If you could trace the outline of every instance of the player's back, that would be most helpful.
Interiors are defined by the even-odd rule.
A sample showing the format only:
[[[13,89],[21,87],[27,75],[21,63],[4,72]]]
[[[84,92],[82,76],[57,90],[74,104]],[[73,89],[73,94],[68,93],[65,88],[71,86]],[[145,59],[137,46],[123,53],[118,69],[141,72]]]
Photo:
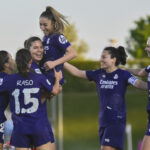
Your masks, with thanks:
[[[41,102],[41,91],[43,87],[44,89],[43,82],[45,79],[43,75],[41,75],[33,73],[29,73],[28,76],[29,77],[24,77],[21,75],[17,73],[18,74],[9,75],[7,78],[8,90],[10,98],[10,106],[12,114],[12,118],[14,123],[14,130],[18,131],[19,132],[28,134],[40,132],[45,124],[45,117],[43,117],[45,114],[45,110],[43,105]]]

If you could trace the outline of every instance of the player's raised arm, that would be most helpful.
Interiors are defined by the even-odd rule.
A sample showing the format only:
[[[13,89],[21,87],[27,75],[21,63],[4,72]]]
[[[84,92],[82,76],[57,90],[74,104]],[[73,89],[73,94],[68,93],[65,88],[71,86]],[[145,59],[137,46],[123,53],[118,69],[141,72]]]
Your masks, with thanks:
[[[126,69],[126,70],[134,75],[141,77],[143,77],[147,76],[147,73],[144,68],[138,68],[136,69]]]
[[[64,62],[64,66],[65,70],[66,70],[72,75],[80,78],[87,79],[86,72],[86,71],[78,69],[78,68],[66,62],[65,64]]]
[[[148,90],[148,84],[147,83],[143,81],[138,79],[135,83],[134,86],[135,87],[139,89],[146,90]]]
[[[44,67],[48,69],[47,70],[51,69],[57,66],[58,65],[62,64],[68,61],[73,59],[73,58],[77,57],[77,53],[76,52],[71,45],[68,47],[67,46],[66,53],[63,57],[62,57],[58,59],[57,59],[54,61],[47,61],[44,66],[46,66]]]

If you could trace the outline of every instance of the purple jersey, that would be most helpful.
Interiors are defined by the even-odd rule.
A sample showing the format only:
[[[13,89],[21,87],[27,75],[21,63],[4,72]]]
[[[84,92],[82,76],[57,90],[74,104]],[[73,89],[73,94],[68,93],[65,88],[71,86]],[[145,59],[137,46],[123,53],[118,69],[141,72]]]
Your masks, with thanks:
[[[8,93],[4,92],[2,93],[0,93],[0,142],[3,143],[3,139],[4,129],[4,123],[6,120],[6,118],[4,112],[7,107],[9,103],[9,97]],[[6,73],[2,72],[0,74],[0,86],[2,84],[4,79],[7,75]]]
[[[33,61],[31,65],[31,69],[30,67],[31,71],[33,70],[36,74],[42,74],[42,73],[39,66],[36,62]]]
[[[14,131],[19,133],[26,134],[32,134],[37,133],[42,131],[44,127],[47,127],[47,121],[45,118],[45,108],[41,102],[41,93],[42,89],[46,90],[51,93],[53,87],[46,77],[43,75],[32,73],[28,73],[29,77],[27,78],[26,78],[21,75],[17,73],[17,74],[10,75],[6,76],[1,85],[0,92],[2,92],[6,91],[9,93],[10,101],[10,107],[12,114],[12,118],[14,125]]]
[[[55,139],[54,141],[54,136],[52,130],[51,125],[48,119],[47,110],[47,101],[46,99],[42,106],[43,108],[43,113],[44,113],[46,114],[42,116],[45,117],[46,122],[47,120],[47,124],[49,131],[50,135],[50,139],[51,143],[54,143]],[[40,66],[35,62],[33,60],[31,67],[31,71],[32,69],[35,73],[39,74],[43,74],[42,73],[40,69]]]
[[[93,71],[86,71],[86,74],[89,81],[93,81],[96,82],[98,94],[100,102],[99,125],[104,127],[111,123],[119,122],[126,123],[126,111],[125,96],[126,90],[128,83],[132,84],[133,86],[137,79],[138,78],[136,78],[128,72],[124,70],[118,69],[115,71],[111,73],[107,73],[105,70],[101,69]]]
[[[145,70],[148,74],[147,80],[148,86],[148,95],[150,95],[150,65],[146,67]],[[148,96],[148,100],[147,111],[150,111],[150,96]]]
[[[41,73],[39,65],[35,62],[33,62],[31,66],[31,68],[34,72],[38,74],[42,74],[42,71]],[[46,100],[43,104],[43,108],[44,106],[43,110],[45,111],[45,116],[48,122],[50,121],[48,121],[47,110],[47,105],[46,107],[47,102]]]
[[[9,102],[9,98],[8,93],[4,92],[2,93],[0,93],[0,124],[4,122],[5,120],[6,122],[6,118],[4,112],[7,107]],[[1,85],[4,79],[7,75],[6,73],[2,72],[0,74],[0,85]]]
[[[70,47],[70,44],[62,34],[52,34],[48,36],[44,36],[43,40],[44,50],[44,56],[43,61],[42,65],[43,64],[48,61],[53,61],[58,59],[64,56],[66,52],[66,49],[69,45]],[[47,71],[43,70],[43,72],[53,85],[55,81],[54,72],[52,68],[51,70]],[[63,64],[59,64],[61,65],[56,66],[56,71],[60,71],[59,70],[63,71]],[[63,78],[62,81],[59,83],[63,84],[64,80]]]

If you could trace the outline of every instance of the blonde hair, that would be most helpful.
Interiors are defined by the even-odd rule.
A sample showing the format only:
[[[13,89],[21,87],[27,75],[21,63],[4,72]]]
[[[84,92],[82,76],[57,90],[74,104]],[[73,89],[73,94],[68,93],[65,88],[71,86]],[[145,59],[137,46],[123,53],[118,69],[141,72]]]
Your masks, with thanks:
[[[40,17],[45,17],[54,22],[54,31],[52,32],[57,33],[63,33],[65,26],[65,25],[69,25],[69,23],[66,19],[66,17],[57,11],[52,7],[51,6],[47,6],[45,11],[41,13]]]

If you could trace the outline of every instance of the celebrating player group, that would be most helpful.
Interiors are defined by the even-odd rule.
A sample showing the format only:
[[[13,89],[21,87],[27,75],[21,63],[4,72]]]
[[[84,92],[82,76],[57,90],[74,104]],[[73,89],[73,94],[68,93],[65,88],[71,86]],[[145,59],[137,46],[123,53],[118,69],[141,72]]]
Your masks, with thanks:
[[[36,148],[36,150],[55,150],[55,140],[51,125],[48,119],[47,110],[47,103],[46,99],[54,96],[61,92],[64,84],[64,78],[63,69],[67,70],[71,75],[91,81],[95,82],[100,103],[99,122],[99,130],[100,150],[123,150],[124,144],[126,121],[126,106],[125,97],[127,86],[130,84],[136,88],[144,90],[150,91],[150,80],[148,77],[148,84],[134,76],[149,76],[150,68],[149,66],[144,69],[123,69],[119,68],[119,65],[125,65],[127,56],[124,47],[121,46],[117,47],[105,47],[100,55],[100,69],[96,70],[80,70],[67,62],[77,57],[77,53],[63,34],[64,26],[69,24],[65,17],[60,13],[50,6],[48,6],[45,11],[42,12],[39,18],[40,27],[44,34],[43,40],[35,36],[30,37],[24,41],[24,47],[20,49],[16,52],[15,61],[7,50],[0,50],[0,150],[4,149],[3,148],[4,121],[5,123],[6,119],[4,112],[9,103],[14,127],[12,133],[10,143],[11,145],[15,146],[16,150],[28,150],[32,147]],[[143,140],[142,150],[150,150],[150,116],[149,118],[147,131]],[[150,40],[148,38],[146,50],[150,57]],[[147,109],[148,114],[150,115],[150,104],[149,102]],[[13,72],[17,69],[16,73]]]

